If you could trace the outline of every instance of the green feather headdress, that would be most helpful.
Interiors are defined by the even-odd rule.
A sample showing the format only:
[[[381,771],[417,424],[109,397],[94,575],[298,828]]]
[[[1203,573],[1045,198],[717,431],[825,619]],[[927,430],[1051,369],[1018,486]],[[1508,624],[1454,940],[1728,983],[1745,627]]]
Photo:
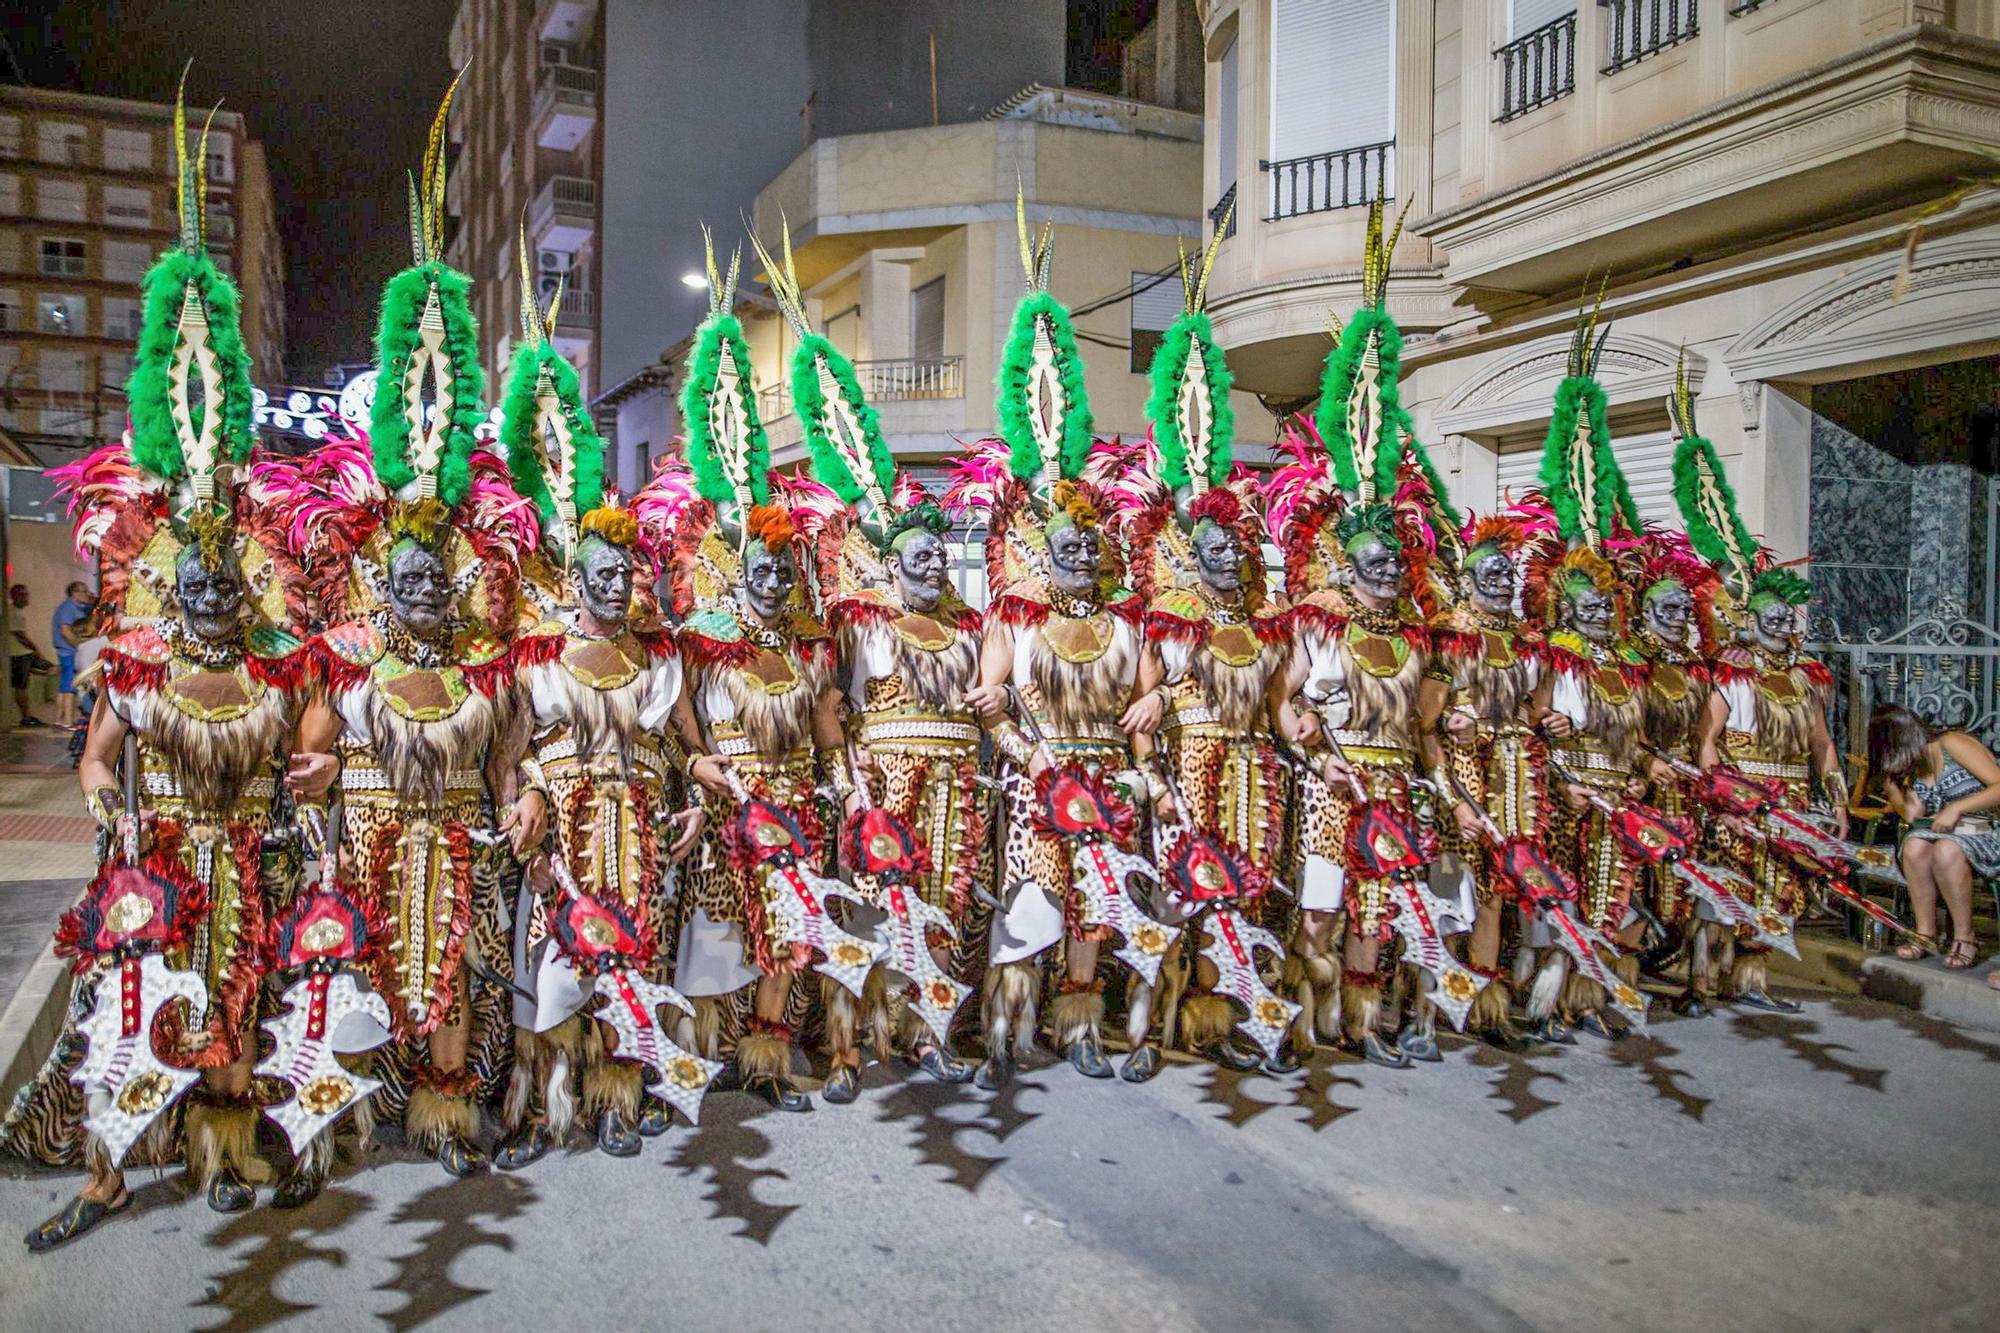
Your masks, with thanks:
[[[442,259],[445,210],[446,121],[463,69],[446,92],[432,123],[419,179],[410,180],[409,201],[413,264],[391,279],[383,295],[378,335],[378,386],[370,413],[371,444],[376,473],[382,484],[403,500],[433,499],[454,507],[467,491],[476,431],[485,419],[484,376],[479,357],[476,323],[469,304],[470,278],[446,266]]]
[[[1773,597],[1795,606],[1810,600],[1810,582],[1791,569],[1769,566],[1766,553],[1741,517],[1736,496],[1713,444],[1697,431],[1692,395],[1687,384],[1684,347],[1677,361],[1674,391],[1668,407],[1679,438],[1672,463],[1675,496],[1691,547],[1721,573],[1728,596],[1720,601],[1720,608],[1729,614],[1732,602],[1751,607]]]
[[[1545,440],[1538,482],[1556,514],[1560,534],[1572,546],[1583,545],[1600,552],[1606,539],[1623,528],[1637,533],[1642,527],[1625,478],[1612,450],[1605,393],[1594,374],[1611,326],[1601,320],[1603,282],[1595,303],[1581,314],[1571,340],[1565,376],[1556,390],[1551,421]]]
[[[1166,330],[1150,364],[1148,412],[1162,466],[1162,481],[1174,492],[1188,487],[1196,496],[1227,483],[1232,464],[1234,419],[1229,397],[1233,381],[1205,310],[1206,286],[1222,239],[1229,229],[1226,215],[1196,267],[1183,248],[1178,267],[1184,298],[1183,312]]]
[[[577,370],[554,348],[553,337],[563,293],[560,280],[545,313],[537,304],[524,227],[517,246],[520,256],[522,344],[516,353],[506,391],[500,436],[516,489],[535,504],[542,518],[544,537],[567,556],[573,555],[582,535],[580,520],[604,504],[604,446],[584,402]]]
[[[680,399],[687,453],[699,494],[714,506],[719,521],[734,522],[741,533],[750,506],[769,504],[770,449],[757,412],[750,354],[740,323],[732,312],[741,251],[733,252],[726,278],[718,272],[711,236],[703,227],[709,295],[709,313],[697,330]]]
[[[241,297],[233,281],[217,267],[205,250],[206,147],[214,110],[203,125],[195,154],[188,151],[184,69],[175,102],[174,137],[178,239],[148,270],[142,282],[143,323],[127,388],[133,462],[147,473],[180,485],[174,504],[175,518],[183,523],[204,512],[213,517],[227,503],[219,497],[219,473],[248,459],[254,440],[250,363],[240,332]]]
[[[1086,393],[1084,369],[1068,311],[1048,291],[1053,245],[1052,223],[1045,224],[1038,239],[1030,239],[1022,193],[1017,189],[1017,232],[1027,291],[1015,309],[997,377],[996,413],[1000,435],[1009,448],[1009,471],[1046,501],[1058,481],[1078,478],[1093,444],[1093,422]]]
[[[782,227],[782,265],[775,260],[753,233],[751,241],[783,314],[798,338],[789,369],[790,390],[816,478],[835,492],[844,503],[857,506],[865,497],[872,509],[864,518],[878,528],[889,521],[891,496],[895,485],[895,463],[873,407],[868,405],[851,361],[810,325],[794,264],[788,221]]]
[[[1370,203],[1364,248],[1361,306],[1344,326],[1336,325],[1336,341],[1324,364],[1314,425],[1333,462],[1336,484],[1349,500],[1364,504],[1393,499],[1397,489],[1397,473],[1406,455],[1416,461],[1427,480],[1441,516],[1454,533],[1463,523],[1448,502],[1447,492],[1400,399],[1399,376],[1403,337],[1386,307],[1386,288],[1395,246],[1402,230],[1408,204],[1385,236],[1383,203],[1378,199]]]

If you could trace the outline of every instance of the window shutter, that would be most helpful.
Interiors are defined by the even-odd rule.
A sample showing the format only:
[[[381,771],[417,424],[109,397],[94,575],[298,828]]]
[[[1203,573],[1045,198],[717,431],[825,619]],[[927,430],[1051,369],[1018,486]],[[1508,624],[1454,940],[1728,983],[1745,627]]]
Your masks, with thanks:
[[[1237,182],[1237,122],[1239,87],[1238,44],[1233,38],[1219,60],[1218,97],[1218,147],[1219,185],[1218,198]]]
[[[944,309],[945,279],[941,276],[917,288],[911,295],[911,355],[918,360],[936,360],[944,356]]]
[[[1542,27],[1558,18],[1577,11],[1575,0],[1510,0],[1509,37],[1517,38]]]
[[[1164,276],[1147,272],[1133,272],[1131,276],[1132,294],[1130,301],[1131,327],[1131,350],[1129,366],[1132,373],[1145,373],[1150,370],[1151,360],[1164,332],[1183,311],[1184,297],[1180,280],[1171,273]]]
[[[1682,526],[1674,497],[1671,467],[1675,443],[1671,432],[1654,432],[1614,438],[1613,449],[1642,520],[1656,522],[1678,529]],[[1494,507],[1503,507],[1510,501],[1516,501],[1538,486],[1542,452],[1539,445],[1519,451],[1500,454],[1497,461]]]
[[[1270,160],[1281,161],[1383,142],[1393,138],[1394,21],[1391,0],[1274,0],[1274,63],[1273,120]]]

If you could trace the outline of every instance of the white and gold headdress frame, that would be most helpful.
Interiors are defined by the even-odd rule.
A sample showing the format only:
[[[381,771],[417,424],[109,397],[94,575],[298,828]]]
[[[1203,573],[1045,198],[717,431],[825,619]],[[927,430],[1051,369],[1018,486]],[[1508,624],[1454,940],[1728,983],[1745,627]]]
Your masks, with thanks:
[[[1181,248],[1177,270],[1183,287],[1183,311],[1165,332],[1150,364],[1150,393],[1147,409],[1161,466],[1161,479],[1172,492],[1187,491],[1196,499],[1212,487],[1226,487],[1232,465],[1234,417],[1228,398],[1233,381],[1205,310],[1206,288],[1227,223],[1227,216],[1197,263]]]
[[[1008,470],[1028,487],[1046,511],[1063,508],[1052,500],[1059,482],[1078,479],[1093,446],[1093,423],[1085,385],[1084,369],[1069,313],[1049,292],[1053,250],[1053,223],[1045,223],[1038,239],[1030,236],[1023,194],[1017,186],[1016,221],[1026,292],[1014,312],[999,371],[996,410],[999,432],[1008,447]]]

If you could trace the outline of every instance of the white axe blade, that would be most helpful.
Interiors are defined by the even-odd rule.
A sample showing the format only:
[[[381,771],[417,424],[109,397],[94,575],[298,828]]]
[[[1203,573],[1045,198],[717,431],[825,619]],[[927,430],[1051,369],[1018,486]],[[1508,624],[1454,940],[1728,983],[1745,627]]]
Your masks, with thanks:
[[[205,982],[195,972],[171,969],[162,955],[151,953],[109,969],[96,983],[94,1009],[77,1031],[87,1042],[86,1055],[70,1079],[86,1096],[85,1127],[103,1141],[114,1165],[122,1166],[126,1155],[154,1121],[199,1079],[199,1071],[168,1067],[153,1054],[152,1027],[160,1009],[177,1000],[185,1000],[191,1013],[198,1015],[206,1009],[208,994]],[[128,1005],[136,1020],[129,1034],[124,1021]]]

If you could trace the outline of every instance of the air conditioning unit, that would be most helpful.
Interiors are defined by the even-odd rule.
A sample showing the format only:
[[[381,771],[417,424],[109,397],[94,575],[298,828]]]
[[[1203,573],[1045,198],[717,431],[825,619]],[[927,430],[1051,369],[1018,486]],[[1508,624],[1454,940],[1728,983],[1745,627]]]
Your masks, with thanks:
[[[564,284],[565,274],[544,271],[538,276],[537,287],[537,298],[544,307],[553,299],[559,286]]]
[[[575,257],[571,252],[556,250],[540,250],[538,254],[538,269],[545,274],[560,274],[569,272],[574,265]]]
[[[555,43],[542,43],[541,48],[541,64],[545,67],[549,66],[564,65],[569,63],[569,51],[565,46]]]

